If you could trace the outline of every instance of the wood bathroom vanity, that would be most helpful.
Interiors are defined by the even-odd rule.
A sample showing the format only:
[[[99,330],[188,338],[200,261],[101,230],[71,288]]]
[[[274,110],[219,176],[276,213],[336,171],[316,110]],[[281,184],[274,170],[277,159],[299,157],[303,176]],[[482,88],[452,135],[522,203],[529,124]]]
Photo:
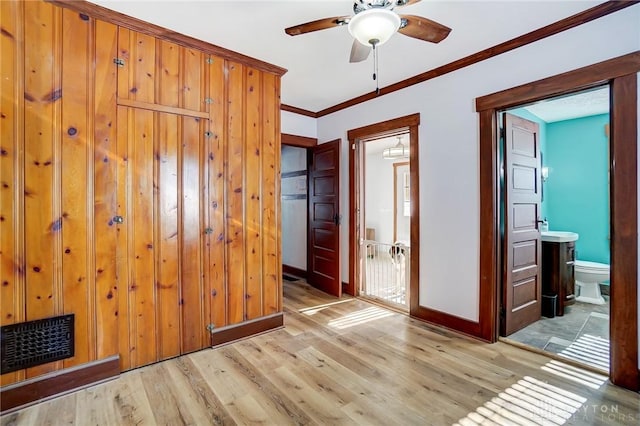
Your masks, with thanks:
[[[575,303],[575,273],[574,269],[575,259],[575,241],[565,242],[556,242],[542,241],[542,294],[547,295],[557,295],[556,311],[555,314],[559,316],[564,315],[564,310],[566,306]]]

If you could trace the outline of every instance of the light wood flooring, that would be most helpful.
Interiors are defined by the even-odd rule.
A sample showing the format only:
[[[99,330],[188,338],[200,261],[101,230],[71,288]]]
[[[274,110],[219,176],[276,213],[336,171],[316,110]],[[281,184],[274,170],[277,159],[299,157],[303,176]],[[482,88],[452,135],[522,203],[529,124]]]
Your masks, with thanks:
[[[610,385],[606,378],[503,343],[485,344],[438,329],[357,299],[329,297],[301,283],[285,282],[285,328],[211,350],[205,350],[124,373],[118,379],[2,416],[0,425],[45,425],[50,424],[113,425],[161,424],[166,425],[261,424],[460,425],[495,424],[505,425],[616,424],[637,425],[640,421],[640,400],[638,394]]]

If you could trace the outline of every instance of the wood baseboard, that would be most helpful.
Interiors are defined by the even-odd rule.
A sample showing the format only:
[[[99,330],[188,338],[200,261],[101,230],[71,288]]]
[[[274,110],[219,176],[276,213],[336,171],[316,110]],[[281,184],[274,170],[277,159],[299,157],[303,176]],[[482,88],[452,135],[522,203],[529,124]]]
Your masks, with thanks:
[[[26,407],[31,404],[59,396],[118,377],[120,373],[119,354],[104,359],[53,372],[20,382],[8,385],[0,388],[0,411],[3,415],[11,411]]]
[[[418,306],[417,309],[412,309],[410,313],[411,317],[446,329],[451,330],[475,339],[488,342],[481,334],[480,324],[463,318],[432,309],[427,308],[422,306]]]
[[[237,324],[219,328],[211,333],[211,345],[214,347],[252,336],[279,328],[283,327],[284,323],[284,317],[282,312],[278,313]]]
[[[297,277],[306,279],[307,277],[307,271],[291,266],[283,264],[282,266],[283,270],[283,272]]]

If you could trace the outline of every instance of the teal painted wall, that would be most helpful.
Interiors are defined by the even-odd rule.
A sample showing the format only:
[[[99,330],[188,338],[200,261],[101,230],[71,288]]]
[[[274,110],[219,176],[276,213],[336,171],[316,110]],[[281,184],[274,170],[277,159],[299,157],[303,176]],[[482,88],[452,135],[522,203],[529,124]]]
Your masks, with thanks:
[[[549,230],[570,231],[579,233],[579,239],[576,243],[577,259],[599,262],[608,264],[610,260],[609,231],[610,224],[609,209],[608,143],[603,127],[609,123],[609,114],[604,114],[557,122],[547,123],[522,107],[507,111],[512,114],[538,123],[543,165],[549,167],[549,178],[543,185],[543,201],[541,207],[541,216],[549,221]]]
[[[570,231],[579,233],[579,239],[576,243],[577,259],[599,262],[609,264],[610,260],[609,231],[610,227],[609,208],[608,143],[604,128],[609,121],[609,114],[593,116],[551,123],[547,123],[545,142],[543,146],[543,161],[549,168],[549,177],[544,186],[544,200],[542,209],[549,222],[549,230]]]

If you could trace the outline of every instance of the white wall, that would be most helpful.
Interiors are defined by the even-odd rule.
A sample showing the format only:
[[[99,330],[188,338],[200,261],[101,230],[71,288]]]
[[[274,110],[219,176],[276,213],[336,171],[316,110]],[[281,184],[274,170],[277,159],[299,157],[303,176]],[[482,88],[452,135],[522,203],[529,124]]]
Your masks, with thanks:
[[[629,53],[640,49],[640,6],[636,5],[592,22],[457,71],[318,119],[318,140],[325,141],[340,138],[346,141],[347,130],[418,112],[422,115],[419,131],[420,221],[420,267],[420,305],[435,309],[474,321],[479,319],[479,254],[478,117],[474,107],[475,98]],[[341,204],[344,221],[341,238],[343,280],[348,280],[348,191],[343,190]],[[348,144],[344,143],[341,169],[343,188],[348,188]]]
[[[317,136],[317,122],[315,118],[305,116],[285,111],[281,111],[281,133],[316,138]]]

